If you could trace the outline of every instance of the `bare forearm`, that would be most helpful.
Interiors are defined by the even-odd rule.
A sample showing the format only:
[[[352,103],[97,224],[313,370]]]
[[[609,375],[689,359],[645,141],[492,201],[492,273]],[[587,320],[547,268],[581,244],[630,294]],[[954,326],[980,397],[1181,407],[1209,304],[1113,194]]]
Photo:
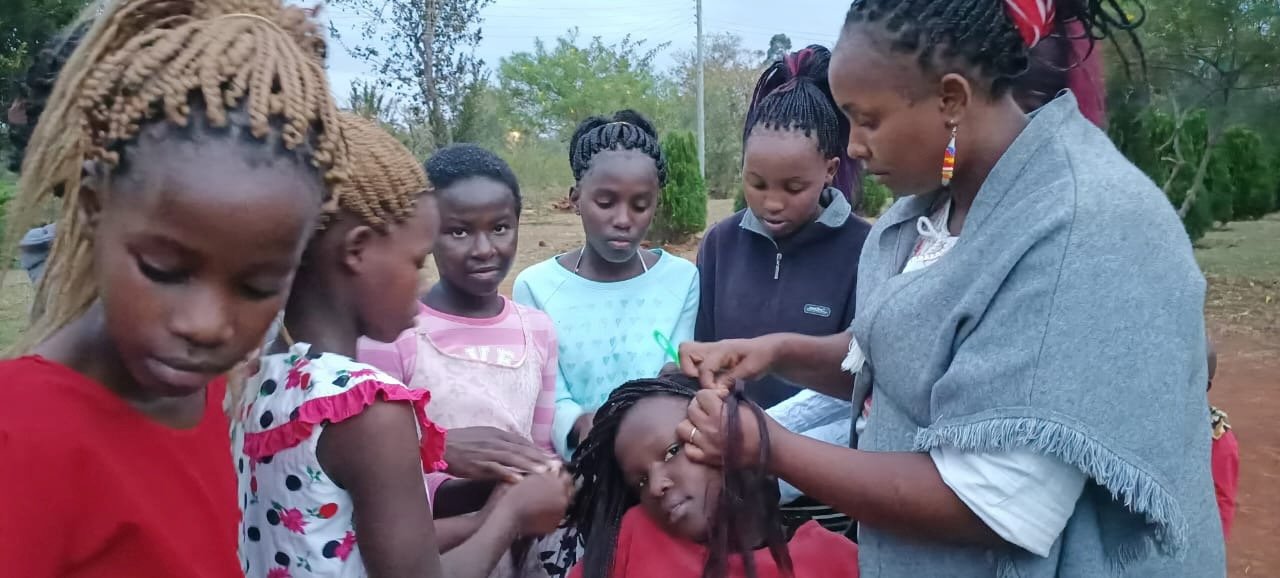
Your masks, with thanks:
[[[442,556],[442,564],[446,578],[482,578],[488,576],[518,536],[517,522],[513,517],[502,511],[495,511],[487,518],[476,532],[463,543]]]
[[[853,377],[840,368],[848,350],[850,337],[848,332],[819,337],[796,334],[777,334],[777,356],[771,373],[795,384],[837,398],[847,400],[852,396]]]
[[[771,427],[770,470],[808,496],[826,504],[864,524],[909,538],[953,544],[993,546],[1005,543],[963,503],[943,481],[928,454],[866,452],[825,443],[788,432],[779,427]]]
[[[479,514],[470,514],[434,520],[435,526],[436,538],[439,549],[442,554],[447,553],[463,544],[470,538],[477,533],[482,524],[484,517]]]

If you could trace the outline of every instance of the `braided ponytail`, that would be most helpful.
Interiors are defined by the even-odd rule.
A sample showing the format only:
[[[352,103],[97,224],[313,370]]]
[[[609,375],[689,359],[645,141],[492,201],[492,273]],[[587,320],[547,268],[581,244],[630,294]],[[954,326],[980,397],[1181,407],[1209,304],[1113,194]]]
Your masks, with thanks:
[[[820,45],[811,45],[800,51],[788,54],[772,62],[761,75],[753,92],[743,132],[743,147],[745,155],[746,142],[753,129],[759,126],[769,129],[803,131],[804,135],[816,137],[819,150],[826,159],[837,158],[841,160],[831,186],[841,191],[850,199],[861,199],[859,164],[848,157],[849,121],[839,110],[831,93],[827,75],[831,56],[830,50]]]
[[[54,201],[54,191],[66,190],[48,270],[36,290],[33,325],[15,348],[25,352],[85,312],[100,294],[92,273],[92,245],[78,202],[82,168],[86,160],[98,164],[106,175],[126,167],[125,151],[147,125],[166,124],[180,137],[209,128],[248,133],[252,138],[309,161],[324,177],[331,207],[347,181],[347,149],[338,129],[337,112],[322,65],[326,47],[319,30],[302,8],[284,6],[280,0],[117,0],[100,14],[62,70],[32,139],[19,184],[19,193],[10,207],[8,248],[37,218],[41,207]],[[83,18],[93,17],[92,6]]]

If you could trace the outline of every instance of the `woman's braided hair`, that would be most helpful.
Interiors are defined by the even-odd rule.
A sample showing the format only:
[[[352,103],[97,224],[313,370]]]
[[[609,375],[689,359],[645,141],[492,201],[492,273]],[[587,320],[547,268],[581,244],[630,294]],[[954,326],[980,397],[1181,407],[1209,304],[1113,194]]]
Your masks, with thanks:
[[[665,186],[667,174],[666,160],[660,145],[656,129],[644,116],[632,110],[621,110],[609,117],[593,116],[580,123],[572,136],[569,146],[569,161],[576,182],[580,181],[590,168],[592,159],[599,153],[612,150],[637,150],[651,157],[655,162],[660,186]]]
[[[988,89],[992,96],[1002,96],[1009,90],[1013,79],[1028,70],[1030,49],[1007,12],[1005,0],[854,0],[847,14],[845,27],[862,23],[878,23],[890,34],[892,51],[918,55],[920,65],[925,71],[943,72],[956,65],[972,66],[990,82]],[[1058,21],[1078,21],[1090,42],[1109,38],[1115,41],[1115,33],[1124,33],[1142,58],[1142,48],[1135,31],[1145,18],[1145,10],[1138,0],[1050,0],[1055,6]],[[1125,5],[1134,7],[1132,15]],[[1122,59],[1125,53],[1117,50]]]
[[[572,466],[578,490],[567,516],[568,526],[578,533],[585,544],[583,578],[607,578],[612,567],[622,519],[627,510],[639,503],[634,490],[626,481],[615,456],[615,446],[618,430],[627,413],[638,401],[655,396],[668,396],[691,400],[698,389],[696,383],[682,375],[665,373],[657,378],[633,380],[615,389],[595,415],[592,428],[575,455]],[[715,516],[709,525],[708,556],[702,578],[723,578],[727,577],[730,555],[740,555],[748,578],[756,577],[753,552],[756,545],[745,541],[746,536],[762,535],[780,569],[790,575],[792,565],[778,503],[778,483],[764,473],[769,444],[762,410],[738,391],[727,398],[724,410],[726,416],[724,461],[736,464],[742,451],[738,407],[744,405],[756,414],[761,441],[758,467],[745,470],[726,466],[722,469],[723,483]],[[758,528],[762,533],[750,531]]]
[[[176,138],[190,138],[193,132],[214,129],[247,136],[312,163],[324,178],[331,207],[347,181],[348,154],[338,126],[337,112],[322,65],[325,54],[325,42],[306,9],[284,6],[281,0],[117,0],[95,17],[91,6],[83,18],[96,20],[62,70],[31,141],[14,203],[10,207],[8,250],[60,188],[69,192],[63,201],[49,268],[39,285],[35,299],[33,326],[16,347],[21,352],[40,342],[84,312],[100,293],[92,274],[92,247],[78,200],[83,162],[96,162],[107,175],[127,167],[127,149],[145,127],[164,125]]]
[[[819,150],[825,159],[839,158],[841,163],[832,185],[851,198],[860,198],[859,165],[847,156],[849,129],[848,119],[839,111],[831,93],[828,78],[828,71],[831,54],[827,48],[819,45],[810,45],[803,50],[785,55],[773,61],[763,72],[754,89],[743,132],[743,147],[756,125],[778,130],[797,130],[816,138]]]
[[[430,190],[427,178],[420,164],[412,152],[390,134],[373,122],[352,113],[339,112],[339,121],[350,155],[350,185],[347,192],[338,199],[340,207],[356,216],[361,222],[383,231],[389,224],[403,221],[412,214],[418,197]]]

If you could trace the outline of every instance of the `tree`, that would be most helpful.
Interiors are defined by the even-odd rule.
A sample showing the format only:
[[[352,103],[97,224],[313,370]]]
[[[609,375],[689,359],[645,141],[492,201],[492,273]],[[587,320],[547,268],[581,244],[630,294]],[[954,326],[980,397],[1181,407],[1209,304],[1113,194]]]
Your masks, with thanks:
[[[4,3],[0,11],[0,101],[6,105],[15,96],[12,91],[17,81],[22,78],[35,52],[43,48],[46,43],[76,18],[87,4],[89,0],[18,0]]]
[[[1215,155],[1219,155],[1222,160],[1225,176],[1228,180],[1236,219],[1257,219],[1276,209],[1270,168],[1265,157],[1266,151],[1258,134],[1246,128],[1236,126],[1225,131]],[[1215,187],[1215,199],[1222,191]]]
[[[673,131],[668,133],[661,144],[667,164],[667,182],[661,193],[661,197],[654,220],[649,232],[649,239],[655,243],[664,244],[679,242],[706,229],[707,197],[706,188],[700,175],[694,135],[687,131]]]
[[[499,82],[508,111],[519,129],[539,135],[567,140],[578,123],[589,116],[630,108],[652,117],[658,114],[663,90],[652,61],[663,45],[648,50],[642,42],[627,37],[615,44],[606,44],[597,36],[584,47],[578,46],[578,29],[572,29],[550,48],[539,38],[532,52],[519,52],[502,59],[499,68]]]
[[[761,54],[742,49],[740,36],[725,33],[709,35],[704,45],[705,57],[704,81],[706,125],[706,175],[709,195],[714,198],[728,198],[741,190],[742,135],[752,91],[760,73],[759,60]],[[683,51],[676,55],[675,79],[680,127],[690,128],[695,127],[697,67],[693,51]]]
[[[0,111],[7,110],[11,102],[18,96],[17,89],[25,80],[26,72],[37,52],[43,49],[50,40],[75,19],[89,0],[7,0],[0,4]],[[0,151],[6,151],[10,140],[0,135]],[[8,132],[8,119],[0,113],[0,121]],[[1,152],[0,158],[5,158],[7,164],[8,152]]]
[[[1143,31],[1153,84],[1162,88],[1158,95],[1184,111],[1174,117],[1175,128],[1181,129],[1190,111],[1206,108],[1205,138],[1201,140],[1192,163],[1187,147],[1173,147],[1175,169],[1166,185],[1173,185],[1184,170],[1192,173],[1184,191],[1179,191],[1179,214],[1185,219],[1205,187],[1212,155],[1206,153],[1214,148],[1239,111],[1234,105],[1242,93],[1280,87],[1280,3],[1258,0],[1153,0],[1147,3],[1149,14]],[[1166,194],[1176,195],[1166,187]]]
[[[769,48],[765,54],[764,63],[766,65],[782,57],[792,49],[792,42],[786,34],[780,33],[772,36],[769,43]]]
[[[502,116],[501,98],[497,91],[487,80],[482,78],[467,91],[459,109],[454,136],[454,141],[479,144],[491,148],[497,148],[504,143],[506,135],[505,120]]]
[[[358,115],[383,125],[391,125],[395,123],[395,117],[399,104],[398,99],[387,94],[375,84],[361,80],[354,80],[351,85],[347,105],[348,109]]]
[[[482,77],[483,61],[474,56],[474,48],[482,39],[480,11],[494,0],[334,0],[339,5],[346,5],[368,19],[360,27],[361,44],[348,47],[354,56],[373,65],[382,85],[416,95],[409,107],[415,116],[425,119],[429,127],[429,135],[436,147],[452,142],[453,124],[467,94]],[[331,24],[330,30],[333,37],[341,41],[341,32]]]

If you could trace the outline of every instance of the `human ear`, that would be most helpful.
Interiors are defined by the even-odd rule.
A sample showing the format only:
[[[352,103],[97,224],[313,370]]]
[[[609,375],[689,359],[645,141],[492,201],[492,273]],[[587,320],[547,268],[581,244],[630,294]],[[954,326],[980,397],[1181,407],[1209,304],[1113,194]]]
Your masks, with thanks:
[[[826,161],[826,178],[825,182],[828,187],[833,185],[835,176],[839,169],[841,161],[840,157],[834,157]]]
[[[570,187],[569,194],[569,199],[575,215],[581,215],[581,212],[579,204],[580,200],[580,189],[576,184]]]
[[[106,179],[102,165],[92,161],[85,161],[82,166],[82,175],[78,192],[77,205],[86,233],[91,233],[97,229],[105,201],[106,189]]]
[[[954,125],[961,123],[973,98],[973,88],[969,81],[964,76],[954,73],[949,73],[942,76],[939,82],[939,98],[938,102],[940,114]]]
[[[362,271],[367,260],[369,250],[375,239],[376,233],[372,228],[366,225],[357,225],[348,230],[342,237],[340,251],[342,264],[349,271],[355,273]]]

